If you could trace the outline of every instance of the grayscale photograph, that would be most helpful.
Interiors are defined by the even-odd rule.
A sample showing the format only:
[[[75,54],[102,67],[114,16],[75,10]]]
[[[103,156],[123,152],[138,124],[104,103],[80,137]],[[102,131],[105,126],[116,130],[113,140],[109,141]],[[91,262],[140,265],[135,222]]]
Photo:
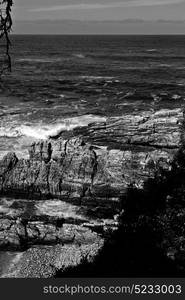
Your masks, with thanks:
[[[185,96],[185,0],[0,0],[0,278],[170,278],[185,278],[185,123],[184,118]]]

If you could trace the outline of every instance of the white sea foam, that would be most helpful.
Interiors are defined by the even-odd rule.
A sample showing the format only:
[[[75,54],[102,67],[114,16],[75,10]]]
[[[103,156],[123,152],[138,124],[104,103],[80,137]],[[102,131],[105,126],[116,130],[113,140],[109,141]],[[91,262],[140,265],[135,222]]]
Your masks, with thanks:
[[[152,49],[148,49],[145,51],[150,52],[156,52],[158,50],[154,48]]]
[[[56,123],[48,124],[39,123],[35,124],[25,124],[17,126],[11,127],[1,127],[0,132],[0,137],[4,137],[11,138],[20,137],[24,136],[36,139],[47,139],[50,137],[55,136],[61,132],[65,130],[71,130],[77,127],[82,127],[86,126],[91,123],[96,122],[103,122],[107,120],[105,119],[107,118],[94,115],[83,115],[85,116],[81,116],[60,120],[59,119]]]
[[[0,137],[3,137],[12,138],[20,136],[20,134],[19,130],[10,126],[11,127],[6,126],[8,127],[1,126],[0,131]]]

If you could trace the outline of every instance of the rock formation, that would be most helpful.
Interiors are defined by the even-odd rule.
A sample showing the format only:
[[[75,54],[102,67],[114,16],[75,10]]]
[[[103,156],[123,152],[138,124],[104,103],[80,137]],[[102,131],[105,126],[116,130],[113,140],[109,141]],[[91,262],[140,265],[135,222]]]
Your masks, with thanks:
[[[157,229],[159,224],[158,219],[163,220],[160,233],[169,223],[169,212],[173,207],[174,191],[177,187],[172,184],[169,196],[167,187],[172,177],[182,173],[183,168],[182,164],[183,159],[179,160],[179,156],[183,157],[183,111],[180,107],[176,109],[165,109],[128,114],[118,117],[107,118],[106,122],[95,123],[69,131],[64,131],[46,141],[35,142],[29,148],[29,159],[18,159],[15,153],[8,153],[0,163],[0,192],[4,209],[1,213],[0,226],[0,249],[7,249],[24,250],[24,255],[33,263],[32,251],[37,254],[45,251],[43,257],[50,256],[57,246],[57,263],[51,263],[46,272],[42,270],[33,272],[28,267],[23,275],[20,265],[27,260],[21,256],[19,263],[19,272],[9,271],[9,275],[28,277],[32,276],[41,277],[51,276],[56,269],[62,269],[61,262],[61,254],[75,248],[76,253],[86,253],[79,256],[74,265],[78,265],[85,257],[89,257],[88,262],[93,260],[101,250],[105,241],[112,239],[120,224],[129,223],[128,215],[132,216],[129,226],[139,224],[140,216],[151,214]],[[63,208],[60,215],[51,213],[49,206],[39,214],[38,204],[60,201]],[[169,256],[170,249],[168,235],[159,246]],[[34,212],[25,207],[25,203],[33,203]],[[66,260],[68,266],[74,266],[69,256]],[[66,214],[66,204],[69,208]],[[177,208],[177,216],[179,212]]]

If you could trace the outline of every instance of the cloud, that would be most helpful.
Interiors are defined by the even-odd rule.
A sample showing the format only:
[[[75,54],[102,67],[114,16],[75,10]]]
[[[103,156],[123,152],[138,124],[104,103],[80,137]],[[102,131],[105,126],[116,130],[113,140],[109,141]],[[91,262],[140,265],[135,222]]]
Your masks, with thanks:
[[[63,10],[78,10],[95,9],[116,8],[132,7],[147,6],[154,6],[165,5],[176,4],[185,2],[185,0],[124,0],[119,2],[111,3],[95,3],[91,4],[86,3],[70,4],[66,4],[53,6],[47,7],[34,8],[30,9],[30,11],[35,12],[45,12]]]

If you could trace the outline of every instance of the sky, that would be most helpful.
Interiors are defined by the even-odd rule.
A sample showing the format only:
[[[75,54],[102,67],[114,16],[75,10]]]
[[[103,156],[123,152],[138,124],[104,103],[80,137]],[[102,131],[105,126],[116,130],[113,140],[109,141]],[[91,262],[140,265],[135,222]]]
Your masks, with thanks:
[[[104,31],[115,33],[133,33],[139,30],[154,33],[156,31],[167,31],[168,34],[174,27],[177,33],[185,32],[185,22],[178,22],[185,20],[185,0],[14,0],[13,16],[14,20],[14,33],[74,33],[88,33],[88,29],[92,33],[104,33]],[[145,25],[140,23],[138,28],[138,19],[145,23]],[[120,24],[120,21],[124,21],[124,24]]]

